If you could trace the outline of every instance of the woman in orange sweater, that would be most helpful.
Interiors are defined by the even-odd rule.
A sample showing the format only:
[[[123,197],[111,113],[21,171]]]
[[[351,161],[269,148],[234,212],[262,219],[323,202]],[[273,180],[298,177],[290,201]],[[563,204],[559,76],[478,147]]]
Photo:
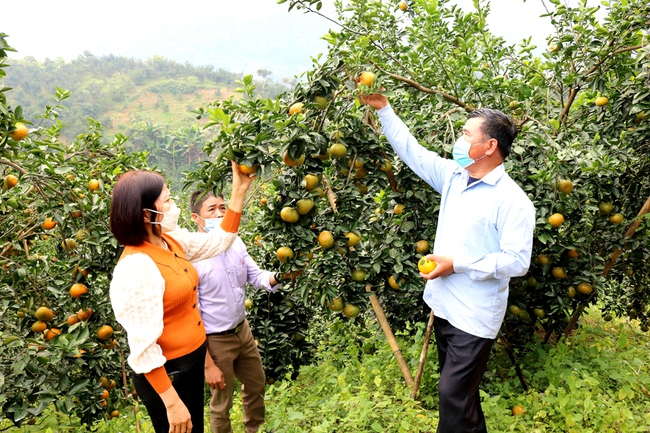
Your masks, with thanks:
[[[176,433],[203,432],[205,332],[197,304],[198,275],[191,263],[217,255],[230,247],[236,238],[246,192],[254,178],[240,172],[233,162],[233,190],[228,210],[219,229],[206,233],[191,233],[176,226],[180,212],[174,203],[161,175],[146,171],[131,171],[121,176],[112,192],[111,215],[111,230],[116,238],[125,248],[114,270],[110,288],[111,303],[117,320],[126,330],[130,352],[128,362],[134,372],[134,384],[138,395],[145,405],[157,433]]]

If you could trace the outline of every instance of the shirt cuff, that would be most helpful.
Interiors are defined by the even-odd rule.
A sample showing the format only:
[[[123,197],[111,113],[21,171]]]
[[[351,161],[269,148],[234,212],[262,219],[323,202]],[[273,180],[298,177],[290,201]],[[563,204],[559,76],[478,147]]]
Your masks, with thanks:
[[[380,117],[389,115],[394,112],[390,104],[389,104],[384,107],[378,110],[377,111],[378,116]]]
[[[160,394],[164,392],[172,386],[171,382],[167,374],[164,366],[156,368],[149,372],[144,374],[146,378],[152,386],[157,393]]]
[[[224,231],[232,233],[237,233],[240,222],[241,221],[242,213],[237,212],[230,210],[232,209],[227,209],[226,213],[221,223],[221,227]]]
[[[466,273],[470,270],[469,267],[469,262],[466,258],[462,258],[454,257],[453,262],[453,269],[455,273]]]

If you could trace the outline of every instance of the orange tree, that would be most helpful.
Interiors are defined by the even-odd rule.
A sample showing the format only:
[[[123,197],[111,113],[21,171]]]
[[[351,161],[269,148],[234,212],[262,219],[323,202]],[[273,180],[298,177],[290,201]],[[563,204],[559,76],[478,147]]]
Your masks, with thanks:
[[[121,356],[127,343],[114,319],[108,297],[109,275],[118,257],[118,245],[109,230],[108,219],[111,187],[117,175],[132,168],[146,166],[142,155],[128,155],[124,149],[125,137],[119,136],[102,144],[102,126],[90,118],[87,131],[69,143],[58,138],[63,125],[56,119],[70,93],[58,88],[53,102],[35,124],[24,121],[21,106],[11,107],[6,104],[5,93],[11,89],[0,87],[0,173],[4,182],[0,195],[0,350],[0,404],[2,415],[18,425],[38,415],[52,403],[62,412],[78,414],[85,423],[100,416],[123,396],[119,390],[123,382]],[[0,79],[6,74],[8,45],[5,34],[0,34]]]
[[[439,203],[437,194],[399,162],[374,122],[374,114],[356,102],[356,92],[388,89],[392,105],[423,145],[448,157],[468,113],[481,105],[497,108],[512,116],[521,131],[505,167],[535,203],[537,218],[532,265],[527,276],[511,280],[510,306],[500,338],[514,361],[516,348],[524,347],[535,332],[548,339],[571,330],[586,305],[596,302],[606,312],[636,318],[642,330],[647,329],[648,241],[647,216],[650,187],[650,131],[649,56],[647,26],[650,7],[645,1],[605,2],[606,18],[596,19],[597,9],[582,3],[572,9],[554,0],[547,16],[555,28],[546,47],[535,47],[529,39],[512,46],[486,28],[489,3],[476,1],[474,11],[466,12],[446,1],[410,1],[405,12],[393,1],[351,1],[338,11],[335,28],[323,37],[330,43],[327,56],[318,58],[293,91],[272,100],[255,98],[251,76],[240,82],[243,98],[215,102],[197,110],[219,134],[204,150],[212,157],[186,179],[217,190],[227,178],[227,159],[233,158],[257,171],[263,181],[252,197],[259,205],[250,213],[249,236],[256,239],[255,256],[263,265],[279,267],[292,278],[292,292],[303,304],[338,310],[341,303],[367,308],[367,287],[378,294],[393,324],[399,327],[406,320],[421,320],[425,313],[420,299],[423,283],[416,270],[419,240],[433,244]],[[320,0],[280,2],[310,13],[320,14]],[[369,90],[355,84],[362,71],[371,71],[378,77]],[[361,239],[356,245],[347,244],[351,232]]]

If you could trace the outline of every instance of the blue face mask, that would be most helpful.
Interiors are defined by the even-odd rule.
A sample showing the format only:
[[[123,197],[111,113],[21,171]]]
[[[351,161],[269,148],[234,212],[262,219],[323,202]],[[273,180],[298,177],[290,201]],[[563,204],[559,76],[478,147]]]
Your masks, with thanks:
[[[223,217],[205,219],[199,216],[203,221],[204,222],[203,226],[202,226],[205,232],[209,232],[221,224]]]
[[[479,143],[473,144],[470,143],[462,137],[459,137],[454,146],[452,154],[453,154],[453,158],[461,167],[466,168],[472,164],[482,159],[488,155],[485,155],[475,160],[469,156],[469,152],[472,146],[479,145],[490,140],[486,140]]]

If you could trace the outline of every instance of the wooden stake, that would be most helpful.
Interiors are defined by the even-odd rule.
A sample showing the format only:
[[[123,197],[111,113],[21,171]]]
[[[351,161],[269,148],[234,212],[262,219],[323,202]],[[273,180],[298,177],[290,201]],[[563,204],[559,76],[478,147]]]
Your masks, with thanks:
[[[417,395],[422,374],[423,374],[424,364],[425,362],[434,321],[434,312],[435,311],[431,310],[429,318],[425,335],[425,338],[419,362],[418,369],[415,380],[414,385],[411,391],[411,398],[415,399]]]
[[[366,291],[371,293],[370,300],[373,307],[374,311],[396,359],[400,369],[406,382],[407,386],[411,387],[413,384],[413,379],[411,373],[398,345],[396,340],[377,297],[371,290],[371,285],[366,285]]]

